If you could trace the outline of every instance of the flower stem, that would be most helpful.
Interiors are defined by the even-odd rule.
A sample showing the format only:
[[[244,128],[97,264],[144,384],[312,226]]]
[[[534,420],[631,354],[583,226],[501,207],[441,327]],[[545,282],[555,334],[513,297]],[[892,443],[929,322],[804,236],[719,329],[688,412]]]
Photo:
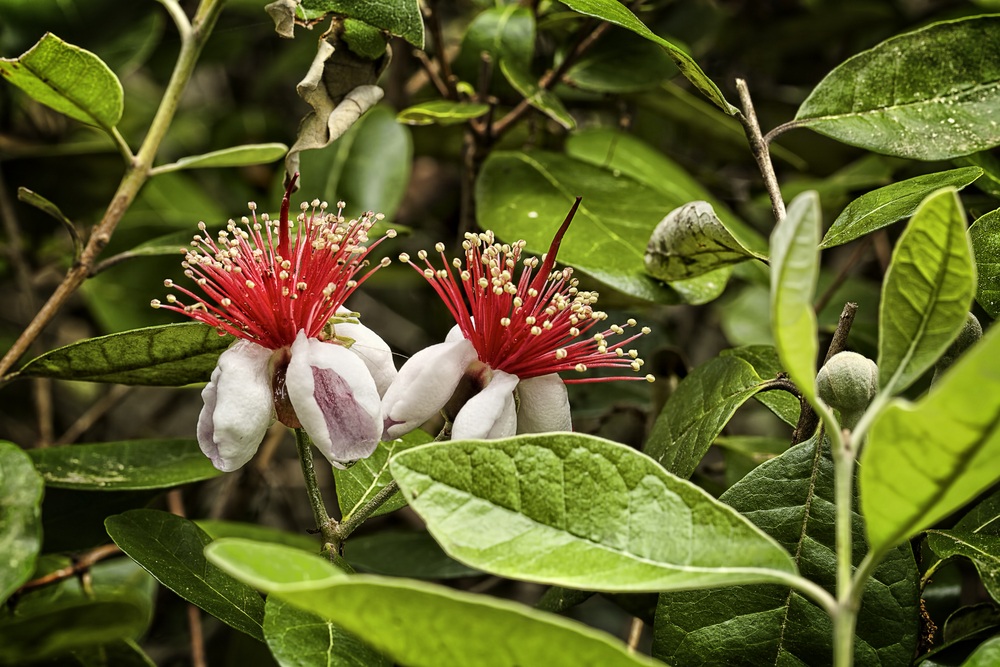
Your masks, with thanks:
[[[295,428],[296,444],[307,491],[317,527],[321,534],[325,545],[332,544],[339,546],[336,534],[337,522],[328,515],[316,475],[314,466],[310,440],[303,428]]]
[[[343,542],[350,534],[366,520],[393,495],[400,489],[396,481],[392,480],[366,503],[335,526],[332,532],[334,537],[331,541],[338,553],[341,549]]]

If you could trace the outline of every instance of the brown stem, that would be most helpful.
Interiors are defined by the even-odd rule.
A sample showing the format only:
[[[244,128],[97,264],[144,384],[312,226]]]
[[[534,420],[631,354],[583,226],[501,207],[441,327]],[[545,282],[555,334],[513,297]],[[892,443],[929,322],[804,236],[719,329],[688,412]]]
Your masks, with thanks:
[[[458,95],[455,80],[446,54],[440,20],[434,6],[435,2],[427,2],[424,6],[424,15],[435,46],[436,56],[440,66],[445,90],[443,94],[447,99],[458,100]]]
[[[424,51],[414,48],[413,47],[412,52],[414,56],[422,66],[431,81],[441,96],[447,99],[450,98],[451,92],[445,82],[438,73],[432,61]]]
[[[120,550],[117,545],[111,544],[99,547],[87,552],[77,559],[70,565],[56,570],[36,579],[27,582],[19,588],[15,596],[80,575],[102,559],[119,554]]]
[[[824,364],[836,354],[847,349],[847,339],[858,309],[858,304],[853,302],[847,302],[844,307],[837,326],[824,359]],[[805,441],[814,433],[819,424],[819,419],[815,412],[804,398],[800,398],[800,418],[793,432],[792,445]]]
[[[743,127],[753,155],[764,180],[765,186],[771,200],[773,214],[776,222],[780,222],[786,216],[785,207],[770,157],[768,143],[762,135],[746,82],[742,79],[736,79],[736,85],[743,108],[742,112],[735,115]]]
[[[59,445],[69,444],[74,442],[95,423],[110,410],[115,406],[131,391],[131,387],[123,385],[114,385],[87,410],[53,443]]]

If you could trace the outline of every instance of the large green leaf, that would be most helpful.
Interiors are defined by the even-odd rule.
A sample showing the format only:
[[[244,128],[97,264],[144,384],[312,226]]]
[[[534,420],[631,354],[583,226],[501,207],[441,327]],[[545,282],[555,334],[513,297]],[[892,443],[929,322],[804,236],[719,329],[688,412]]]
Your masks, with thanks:
[[[867,523],[868,537],[873,549],[884,549],[899,543],[958,509],[1000,478],[1000,471],[995,464],[1000,458],[1000,328],[994,327],[956,362],[920,401],[914,403],[898,400],[888,406],[874,421],[862,455],[860,472],[861,506]]]
[[[643,256],[648,239],[659,220],[679,203],[628,178],[560,154],[544,151],[494,151],[485,162],[477,182],[477,211],[479,226],[492,230],[505,241],[526,240],[529,249],[539,253],[546,252],[556,231],[570,209],[577,195],[584,196],[573,223],[564,238],[559,253],[559,261],[577,268],[611,287],[638,298],[664,303],[676,303],[679,299],[675,292],[647,275],[643,266]]]
[[[995,636],[984,642],[974,650],[962,664],[962,667],[993,667],[1000,663],[1000,636]]]
[[[984,587],[994,600],[1000,601],[1000,535],[990,534],[982,532],[955,530],[928,530],[928,545],[938,557],[944,559],[956,556],[962,556],[973,561],[977,569]]]
[[[960,189],[977,179],[983,172],[977,167],[967,167],[924,175],[898,182],[869,192],[850,203],[837,218],[824,236],[821,247],[828,248],[846,243],[912,215],[926,196],[943,187],[951,186]]]
[[[275,659],[281,667],[305,667],[311,665],[324,665],[328,667],[391,667],[392,663],[356,638],[333,624],[310,612],[301,609],[271,595],[265,604],[264,630],[265,640]]]
[[[813,191],[807,191],[794,199],[788,207],[787,216],[777,224],[771,237],[770,253],[771,259],[771,322],[777,350],[785,371],[805,397],[815,400],[816,359],[818,352],[817,320],[812,303],[819,274],[819,245],[821,229],[821,215],[818,195]]]
[[[880,307],[878,363],[881,389],[896,393],[909,386],[936,361],[964,326],[975,288],[975,271],[965,225],[965,215],[955,188],[945,188],[927,197],[916,211],[896,245],[883,285]]]
[[[596,17],[627,29],[663,47],[668,55],[675,63],[680,71],[691,83],[697,89],[727,114],[734,115],[738,110],[726,101],[722,93],[688,53],[679,47],[655,34],[646,26],[623,4],[615,0],[562,0],[563,4],[582,14]]]
[[[360,2],[356,0],[303,0],[302,5],[305,10],[330,12],[361,21],[401,37],[417,48],[424,48],[424,31],[423,20],[417,0],[386,0],[379,2]]]
[[[35,100],[75,119],[110,130],[120,121],[123,111],[123,89],[118,79],[102,60],[93,53],[67,43],[50,33],[46,33],[33,47],[16,59],[0,58],[0,76],[23,90]]]
[[[716,590],[661,594],[654,627],[654,656],[676,665],[700,664],[704,656],[711,656],[713,664],[752,665],[832,665],[832,624],[828,614],[798,593],[775,585],[752,585]],[[834,472],[828,451],[818,446],[815,437],[756,468],[720,497],[777,540],[793,555],[802,574],[833,593],[836,586]],[[908,665],[916,645],[918,587],[916,565],[908,546],[891,551],[866,585],[856,629],[855,665]],[[854,565],[859,563],[865,552],[861,518],[854,514]]]
[[[894,37],[842,63],[821,81],[799,108],[794,122],[849,144],[896,156],[928,160],[946,159],[987,149],[1000,143],[1000,126],[994,120],[1000,112],[1000,16],[992,15],[936,23],[915,31]]]
[[[488,54],[494,70],[490,82],[490,91],[482,91],[484,95],[489,92],[505,96],[514,93],[510,88],[506,88],[498,67],[504,60],[510,65],[527,72],[533,59],[536,36],[535,16],[529,8],[514,3],[503,6],[488,7],[478,14],[469,24],[462,39],[461,47],[452,64],[455,74],[461,79],[474,85],[479,85],[483,51]]]
[[[399,663],[414,667],[513,667],[527,665],[545,665],[549,667],[653,667],[658,664],[643,656],[631,653],[619,642],[605,634],[559,616],[538,611],[511,601],[463,592],[416,581],[367,575],[304,580],[291,585],[285,576],[270,582],[257,578],[247,580],[276,596],[348,631]],[[243,577],[247,564],[262,560],[251,545],[229,545],[221,542],[210,546],[206,553],[211,561],[238,577]]]
[[[29,578],[34,569],[37,556],[41,546],[41,516],[40,509],[43,493],[43,481],[34,468],[28,455],[15,444],[0,440],[0,553],[5,554],[0,560],[0,602],[4,601]]]
[[[337,499],[343,517],[347,518],[368,502],[393,480],[389,470],[389,459],[396,453],[405,449],[429,442],[433,439],[428,433],[418,429],[398,439],[379,443],[372,455],[359,461],[347,469],[333,469]],[[397,493],[392,496],[375,511],[372,516],[383,515],[405,506],[406,502],[402,494]]]
[[[986,312],[995,318],[1000,317],[1000,208],[978,218],[968,230],[974,254],[978,278],[976,293],[976,299]]]
[[[634,135],[607,128],[593,128],[574,133],[566,141],[566,151],[569,156],[614,172],[619,172],[665,195],[675,208],[694,201],[703,201],[708,203],[727,230],[741,246],[760,258],[766,258],[767,242],[758,231],[744,222],[680,165],[652,146]]]
[[[722,267],[740,263],[754,256],[732,236],[707,202],[694,201],[670,212],[654,230],[646,250],[645,259],[646,270],[654,277],[666,281],[682,280],[699,276]]]
[[[169,513],[155,510],[131,510],[124,513],[108,517],[105,523],[108,533],[121,549],[165,586],[192,603],[234,628],[263,641],[264,601],[252,588],[230,576],[207,561],[203,553],[204,548],[212,539],[191,521]]]
[[[409,181],[412,163],[412,141],[409,129],[399,124],[392,109],[381,104],[369,110],[345,133],[329,146],[320,150],[307,150],[300,154],[301,192],[328,202],[331,207],[341,200],[347,204],[346,213],[354,217],[368,210],[384,213],[390,220],[397,212]]]
[[[795,570],[787,553],[741,517],[697,487],[664,471],[654,460],[626,446],[582,434],[556,433],[489,441],[457,441],[426,445],[397,454],[391,461],[391,470],[413,509],[425,520],[429,531],[449,555],[466,564],[501,576],[583,589],[616,592],[675,590],[754,582],[787,580]]]
[[[70,489],[119,491],[169,488],[189,483],[213,478],[221,474],[201,451],[197,441],[185,439],[164,439],[160,440],[138,440],[64,446],[30,450],[30,456],[47,486]]]
[[[28,362],[17,373],[17,377],[44,377],[71,380],[157,386],[179,386],[191,383],[208,381],[220,355],[234,340],[231,336],[220,336],[216,330],[202,323],[193,322],[149,327],[83,340],[46,353]]]
[[[446,579],[481,575],[480,571],[457,562],[447,555],[428,533],[413,531],[383,531],[350,539],[346,544],[345,557],[352,566],[359,570],[374,574],[421,579]]]
[[[665,404],[656,420],[644,447],[645,452],[672,473],[683,478],[689,478],[709,448],[738,408],[759,391],[767,378],[761,377],[750,362],[736,356],[719,356],[699,366],[682,380]]]
[[[222,149],[199,155],[189,156],[180,159],[173,163],[160,166],[155,169],[155,173],[163,173],[185,169],[193,169],[215,167],[227,167],[265,164],[277,161],[287,153],[289,147],[280,143],[264,143],[238,146]]]
[[[20,665],[73,651],[86,651],[111,642],[134,640],[141,636],[148,627],[152,618],[156,582],[136,564],[124,557],[98,563],[89,568],[89,587],[86,591],[78,578],[72,578],[26,593],[11,610],[0,610],[0,664]],[[69,559],[48,557],[35,574],[40,576],[69,565]]]

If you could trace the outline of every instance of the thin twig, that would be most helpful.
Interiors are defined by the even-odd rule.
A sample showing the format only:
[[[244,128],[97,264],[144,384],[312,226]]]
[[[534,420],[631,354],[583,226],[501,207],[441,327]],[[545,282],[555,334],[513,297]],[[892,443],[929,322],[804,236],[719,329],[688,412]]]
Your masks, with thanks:
[[[743,109],[741,113],[737,113],[736,117],[743,126],[746,135],[753,155],[764,180],[765,186],[771,200],[774,217],[776,222],[780,222],[786,216],[785,208],[780,189],[770,156],[768,144],[762,135],[746,82],[742,79],[737,79],[736,84]]]
[[[125,385],[113,385],[104,396],[99,399],[74,422],[53,444],[62,445],[73,443],[111,409],[117,405],[133,388]]]
[[[454,100],[458,99],[455,77],[452,72],[446,53],[439,16],[435,10],[434,2],[425,2],[424,7],[424,15],[435,46],[437,60],[441,69],[441,75],[446,91],[442,93],[445,98]]]
[[[627,645],[630,651],[634,652],[637,651],[638,645],[641,638],[644,626],[643,620],[637,617],[633,617],[630,627],[627,641]]]
[[[425,52],[415,48],[411,49],[413,55],[420,63],[437,90],[441,96],[447,99],[452,94],[447,85],[437,71],[431,60]]]
[[[393,480],[380,490],[364,505],[342,520],[333,530],[335,537],[331,542],[335,545],[337,553],[341,551],[343,543],[352,532],[363,523],[380,507],[399,490],[397,481]]]
[[[116,544],[110,544],[95,548],[79,557],[70,565],[56,570],[36,579],[27,582],[19,588],[15,596],[77,576],[105,558],[122,553]]]
[[[200,611],[198,607],[189,603],[187,607],[187,615],[191,644],[191,650],[192,666],[197,667],[206,667],[204,640]],[[186,514],[183,501],[183,495],[181,489],[173,489],[167,493],[168,510],[174,515],[184,518]]]

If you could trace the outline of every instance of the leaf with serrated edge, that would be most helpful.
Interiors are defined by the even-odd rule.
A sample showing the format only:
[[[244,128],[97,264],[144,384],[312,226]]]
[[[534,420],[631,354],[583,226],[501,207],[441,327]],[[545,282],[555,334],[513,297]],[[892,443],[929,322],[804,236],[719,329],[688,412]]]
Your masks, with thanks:
[[[652,459],[624,445],[582,434],[554,433],[488,441],[455,441],[421,446],[394,456],[390,468],[411,506],[426,522],[429,531],[450,556],[468,565],[501,576],[580,589],[619,592],[676,590],[755,582],[788,580],[795,570],[787,553],[743,518],[694,485],[667,472]]]
[[[307,611],[301,609],[274,596],[269,596],[265,604],[264,636],[272,655],[281,667],[303,667],[307,665],[324,665],[328,667],[391,667],[392,663],[356,638],[333,624]]]
[[[196,382],[207,382],[219,356],[234,340],[231,336],[220,336],[216,330],[200,322],[193,322],[149,327],[83,340],[43,354],[24,365],[17,373],[17,377],[44,377],[70,380],[154,386],[179,386]]]
[[[978,218],[969,229],[969,235],[974,253],[978,277],[976,293],[976,301],[994,318],[1000,317],[1000,208]]]
[[[715,664],[776,665],[832,665],[832,622],[824,611],[798,593],[777,585],[752,585],[713,590],[661,594],[654,626],[653,655],[673,665],[699,664],[701,656],[711,655]],[[792,553],[801,572],[833,594],[836,587],[834,469],[828,450],[818,447],[815,437],[758,466],[719,498],[750,519]],[[867,582],[857,622],[854,664],[860,667],[909,664],[915,648],[917,631],[918,573],[911,551],[905,545],[888,554]],[[865,552],[861,518],[853,512],[854,566],[859,564]]]
[[[36,471],[27,453],[12,443],[0,440],[0,554],[4,554],[0,561],[0,602],[4,601],[31,576],[41,544],[41,513],[40,508],[43,492],[43,480]]]
[[[912,215],[926,196],[943,187],[952,186],[960,189],[976,180],[984,172],[976,167],[967,167],[931,174],[927,174],[895,183],[869,192],[851,202],[836,219],[825,235],[821,244],[822,248],[835,247],[866,235]]]
[[[667,401],[656,420],[644,448],[645,453],[660,463],[670,472],[682,478],[689,478],[712,443],[738,408],[758,392],[764,381],[748,361],[731,356],[721,356],[709,361],[695,369],[683,379]]]
[[[263,641],[264,602],[254,590],[206,561],[203,550],[212,539],[191,521],[163,511],[139,509],[108,517],[105,522],[108,534],[123,551],[165,586],[192,603],[234,628]]]
[[[627,7],[616,0],[561,0],[570,8],[582,14],[596,17],[627,29],[661,46],[675,63],[682,74],[704,95],[728,115],[735,115],[738,111],[735,107],[727,102],[718,87],[708,77],[690,55],[679,47],[655,34],[636,17]]]
[[[1000,14],[935,23],[915,31],[891,38],[845,61],[823,79],[799,108],[794,122],[846,143],[889,155],[926,160],[948,159],[987,149],[1000,143],[1000,128],[995,121],[1000,107]]]
[[[818,351],[817,321],[812,303],[819,274],[819,245],[821,226],[821,216],[818,194],[814,191],[808,191],[795,198],[788,207],[787,216],[777,224],[771,237],[770,251],[771,263],[771,323],[778,353],[785,371],[803,394],[811,400],[815,400],[816,359]]]
[[[93,53],[67,43],[51,33],[46,33],[33,47],[16,59],[0,59],[0,76],[23,90],[35,100],[75,119],[109,130],[120,121],[123,111],[123,91],[120,81],[101,59]]]
[[[995,464],[1000,458],[1000,327],[994,327],[976,344],[964,353],[923,398],[915,403],[897,400],[880,413],[873,423],[861,457],[860,473],[861,505],[866,520],[869,539],[873,549],[885,549],[901,542],[960,508],[1000,478],[1000,471]]]
[[[304,580],[291,585],[285,577],[272,582],[254,579],[261,589],[346,630],[399,663],[414,667],[515,667],[521,665],[545,665],[549,667],[654,667],[659,664],[644,656],[632,653],[622,644],[608,635],[562,617],[538,611],[511,601],[467,593],[413,580],[362,575],[334,578],[327,582]],[[243,575],[245,562],[257,560],[253,545],[241,545],[241,549],[227,548],[220,542],[207,548],[206,553],[209,560],[238,578]],[[406,632],[400,632],[400,619],[405,619]]]
[[[964,326],[975,289],[975,276],[971,249],[965,227],[965,215],[955,188],[945,188],[927,197],[918,208],[897,243],[883,285],[879,317],[879,384],[883,391],[896,393],[905,389],[934,364]]]
[[[151,439],[74,445],[30,450],[30,455],[47,486],[70,489],[115,491],[169,488],[193,482],[214,478],[221,474],[203,453],[196,440],[180,439]]]

